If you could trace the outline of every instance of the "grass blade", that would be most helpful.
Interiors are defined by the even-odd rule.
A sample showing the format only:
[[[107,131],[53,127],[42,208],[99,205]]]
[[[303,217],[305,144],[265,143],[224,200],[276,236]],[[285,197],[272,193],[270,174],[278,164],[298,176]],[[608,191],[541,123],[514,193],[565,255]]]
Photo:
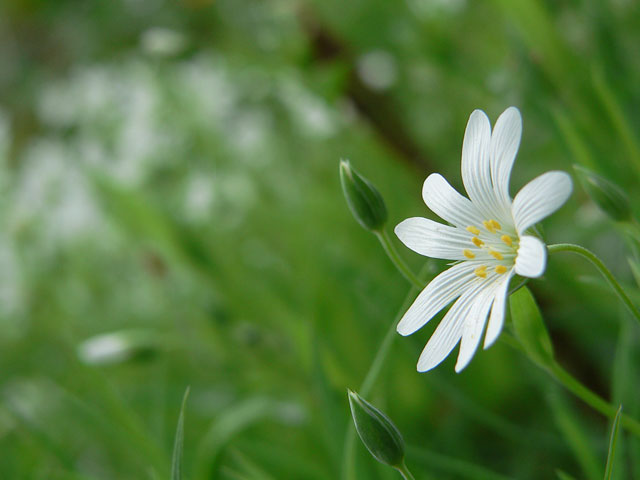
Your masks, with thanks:
[[[182,464],[183,448],[184,426],[184,414],[186,402],[190,391],[190,387],[187,387],[184,394],[178,420],[174,442],[174,445],[172,457],[171,480],[182,480]]]
[[[622,405],[620,405],[615,418],[613,422],[611,433],[608,453],[605,472],[604,480],[611,480],[612,478],[613,469],[616,446],[618,436],[619,432],[619,426],[622,410]]]
[[[556,470],[556,474],[558,478],[558,480],[574,480],[576,479],[565,472],[561,470]]]
[[[579,417],[572,412],[571,406],[567,402],[561,392],[553,391],[547,397],[558,428],[564,439],[584,473],[584,478],[593,480],[600,478],[601,472],[598,459],[592,450],[586,430]]]

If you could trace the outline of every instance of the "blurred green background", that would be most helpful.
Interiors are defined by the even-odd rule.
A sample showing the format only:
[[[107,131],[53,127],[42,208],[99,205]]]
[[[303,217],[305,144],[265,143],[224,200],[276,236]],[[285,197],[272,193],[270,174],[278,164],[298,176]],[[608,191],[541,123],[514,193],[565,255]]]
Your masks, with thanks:
[[[584,164],[624,187],[637,208],[640,171],[640,4],[631,0],[583,1],[357,0],[139,0],[83,1],[7,0],[0,6],[0,479],[167,479],[182,393],[191,385],[185,424],[185,479],[344,479],[345,432],[350,424],[346,388],[358,389],[409,288],[371,235],[359,227],[346,208],[338,177],[338,159],[347,158],[379,188],[388,205],[391,227],[408,216],[431,216],[420,199],[421,183],[436,170],[461,189],[459,162],[464,125],[473,108],[483,108],[493,121],[509,104],[519,106],[524,120],[523,139],[512,179],[512,193],[541,172]],[[437,321],[409,338],[398,338],[368,399],[390,415],[410,445],[407,462],[418,479],[494,478],[547,479],[559,468],[579,478],[602,478],[610,423],[565,393],[545,373],[503,342],[479,353],[460,375],[453,373],[454,356],[427,375],[414,371],[418,355]],[[553,256],[544,278],[531,283],[562,364],[591,388],[637,417],[638,329],[593,270],[577,257]],[[543,225],[549,242],[576,242],[593,249],[633,289],[624,233],[593,205],[577,181],[571,201]],[[640,451],[634,442],[621,442],[616,479],[640,477]],[[357,442],[355,479],[400,478],[373,460]],[[425,259],[397,245],[417,272]],[[445,265],[433,263],[430,276]]]

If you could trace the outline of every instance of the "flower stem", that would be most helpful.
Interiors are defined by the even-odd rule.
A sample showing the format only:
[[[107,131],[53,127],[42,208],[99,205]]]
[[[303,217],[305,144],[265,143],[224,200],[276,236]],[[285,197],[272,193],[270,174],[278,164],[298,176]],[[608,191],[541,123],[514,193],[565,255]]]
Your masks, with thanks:
[[[415,480],[415,478],[411,473],[404,462],[403,462],[401,466],[397,467],[397,469],[401,474],[404,480]]]
[[[380,346],[377,351],[358,393],[364,397],[368,396],[382,370],[382,367],[391,349],[396,332],[396,326],[401,317],[407,309],[417,293],[422,287],[422,281],[419,286],[412,286],[409,291],[393,322],[389,326]],[[350,423],[345,434],[343,451],[342,472],[341,478],[344,480],[357,480],[355,469],[355,441],[356,435],[353,423]],[[429,264],[427,263],[421,272],[421,276],[425,272]]]
[[[386,230],[383,229],[375,233],[382,245],[386,253],[395,266],[404,277],[415,287],[420,289],[424,287],[424,285],[419,279],[411,270],[402,259],[395,248]]]
[[[610,271],[598,257],[592,252],[581,246],[572,244],[557,244],[553,245],[549,245],[547,250],[551,253],[558,252],[570,252],[578,254],[590,261],[600,272],[618,296],[638,322],[640,322],[640,311],[632,302],[619,283]]]

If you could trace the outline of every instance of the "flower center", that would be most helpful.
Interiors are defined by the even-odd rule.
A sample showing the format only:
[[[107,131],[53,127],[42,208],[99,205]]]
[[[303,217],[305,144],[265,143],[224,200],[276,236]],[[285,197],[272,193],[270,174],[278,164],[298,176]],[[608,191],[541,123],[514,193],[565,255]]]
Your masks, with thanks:
[[[480,278],[486,278],[488,273],[488,268],[492,268],[494,272],[501,275],[507,272],[511,266],[513,266],[518,247],[518,238],[508,232],[504,231],[500,223],[493,219],[482,221],[482,229],[477,226],[473,225],[466,227],[466,231],[473,235],[470,239],[473,247],[463,249],[462,252],[464,257],[470,260],[474,259],[485,260],[487,264],[482,264],[474,270],[475,275]]]

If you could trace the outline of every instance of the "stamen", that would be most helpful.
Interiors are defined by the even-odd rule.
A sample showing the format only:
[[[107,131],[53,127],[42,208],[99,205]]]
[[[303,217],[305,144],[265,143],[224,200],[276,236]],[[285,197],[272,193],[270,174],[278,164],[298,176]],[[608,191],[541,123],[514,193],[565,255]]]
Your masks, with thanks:
[[[507,269],[507,267],[503,265],[497,265],[495,268],[496,273],[501,274],[502,274],[506,273]]]
[[[512,245],[513,242],[511,237],[507,235],[503,235],[500,237],[503,242],[509,246],[513,246]]]
[[[478,267],[474,270],[474,274],[479,277],[481,278],[485,278],[487,277],[486,266],[483,265]]]
[[[470,240],[478,247],[480,247],[485,243],[477,237],[474,237]]]
[[[462,252],[465,257],[469,259],[471,259],[475,258],[475,254],[473,253],[468,249],[464,249]]]
[[[494,250],[492,250],[490,249],[488,253],[496,259],[498,260],[502,260],[503,258],[502,254]]]
[[[468,226],[467,228],[466,226],[466,230],[474,235],[478,235],[480,234],[480,230],[477,227],[473,226]]]
[[[492,221],[484,221],[482,222],[486,229],[491,233],[495,233],[495,228],[491,222]]]
[[[489,221],[493,227],[497,230],[501,230],[501,225],[495,220],[491,219]]]

